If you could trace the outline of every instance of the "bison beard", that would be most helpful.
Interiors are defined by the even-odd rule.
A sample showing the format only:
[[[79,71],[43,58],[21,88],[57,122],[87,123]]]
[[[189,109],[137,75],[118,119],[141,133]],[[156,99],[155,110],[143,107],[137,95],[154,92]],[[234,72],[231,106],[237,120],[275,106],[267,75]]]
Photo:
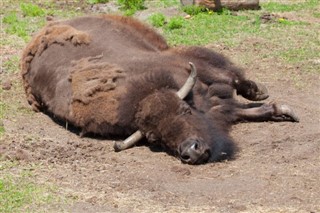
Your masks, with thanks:
[[[257,103],[243,104],[234,99],[234,91],[248,100],[259,101],[268,98],[267,89],[262,85],[245,78],[243,71],[221,55],[211,50],[200,47],[169,47],[164,38],[150,28],[131,18],[106,15],[95,17],[83,17],[65,21],[50,23],[37,34],[24,50],[21,62],[21,72],[28,101],[34,110],[44,112],[54,117],[80,128],[82,136],[88,133],[95,133],[109,138],[133,136],[116,146],[118,150],[124,149],[136,143],[144,135],[150,143],[163,145],[168,152],[180,158],[183,163],[199,164],[221,160],[232,156],[235,150],[235,145],[229,135],[231,125],[241,121],[299,121],[292,110],[287,105]],[[193,85],[196,76],[189,77],[193,83],[183,87],[191,71],[197,67],[197,82]],[[192,62],[190,68],[188,62]]]

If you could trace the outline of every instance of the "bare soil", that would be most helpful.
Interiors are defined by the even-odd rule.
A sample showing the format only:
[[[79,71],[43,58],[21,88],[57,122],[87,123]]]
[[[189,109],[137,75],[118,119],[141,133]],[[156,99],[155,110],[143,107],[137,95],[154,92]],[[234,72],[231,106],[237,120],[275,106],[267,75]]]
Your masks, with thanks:
[[[51,204],[47,206],[37,207],[36,211],[60,212],[209,212],[320,212],[320,94],[319,75],[311,73],[303,73],[299,68],[286,65],[275,59],[261,59],[258,50],[253,47],[262,40],[248,39],[239,46],[232,49],[214,45],[208,46],[227,55],[234,61],[238,62],[247,69],[248,76],[252,79],[261,81],[268,87],[271,101],[276,101],[290,105],[301,119],[299,123],[282,122],[243,123],[233,126],[232,135],[240,148],[234,160],[195,166],[182,164],[179,160],[154,147],[140,146],[118,153],[113,152],[112,142],[98,137],[82,138],[58,124],[42,113],[15,113],[7,116],[3,121],[6,132],[0,142],[0,155],[20,163],[10,170],[20,169],[31,164],[36,166],[33,172],[36,183],[55,185],[58,189],[55,196],[72,198],[73,202]],[[21,88],[14,85],[11,89],[5,92],[4,97],[7,101],[18,101],[18,109],[27,111],[28,106]],[[240,55],[249,52],[253,58],[249,64],[242,64]],[[292,79],[291,75],[298,75],[303,86],[297,87]],[[5,77],[15,81],[19,77],[17,73],[15,77]]]

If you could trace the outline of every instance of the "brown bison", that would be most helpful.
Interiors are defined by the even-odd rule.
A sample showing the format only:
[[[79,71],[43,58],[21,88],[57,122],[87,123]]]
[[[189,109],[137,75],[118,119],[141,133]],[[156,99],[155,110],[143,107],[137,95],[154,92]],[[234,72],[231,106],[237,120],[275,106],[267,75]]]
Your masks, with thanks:
[[[37,34],[24,50],[21,63],[22,78],[28,101],[36,111],[41,111],[81,129],[81,135],[88,133],[98,134],[109,138],[130,136],[123,142],[115,143],[116,152],[131,146],[144,136],[149,143],[161,144],[168,152],[177,156],[185,163],[198,164],[220,160],[230,156],[234,153],[235,146],[228,133],[232,124],[241,121],[299,121],[287,105],[255,103],[245,104],[234,100],[234,91],[248,100],[258,101],[266,99],[268,95],[265,87],[245,78],[243,71],[221,55],[209,49],[195,46],[189,47],[169,47],[164,38],[150,28],[131,18],[105,15],[96,17],[83,17],[65,21],[50,23]]]

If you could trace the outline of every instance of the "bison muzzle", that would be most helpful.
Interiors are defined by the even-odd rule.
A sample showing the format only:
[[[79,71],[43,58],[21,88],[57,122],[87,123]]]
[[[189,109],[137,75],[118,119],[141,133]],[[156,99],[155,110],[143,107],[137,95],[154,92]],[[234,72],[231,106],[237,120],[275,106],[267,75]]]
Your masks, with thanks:
[[[111,15],[93,17],[81,17],[70,20],[50,23],[41,30],[25,48],[21,61],[21,72],[28,101],[35,111],[41,111],[61,121],[65,122],[81,129],[80,136],[90,133],[98,134],[110,139],[114,137],[129,137],[122,142],[115,143],[115,150],[120,151],[129,148],[145,137],[149,143],[162,145],[168,153],[179,157],[183,163],[200,164],[229,158],[234,154],[235,146],[229,132],[232,124],[243,121],[290,121],[297,122],[298,118],[288,106],[274,103],[241,103],[234,98],[236,94],[253,101],[260,101],[269,97],[266,87],[245,78],[243,70],[235,66],[222,55],[206,48],[195,46],[169,47],[164,38],[149,27],[131,18]]]

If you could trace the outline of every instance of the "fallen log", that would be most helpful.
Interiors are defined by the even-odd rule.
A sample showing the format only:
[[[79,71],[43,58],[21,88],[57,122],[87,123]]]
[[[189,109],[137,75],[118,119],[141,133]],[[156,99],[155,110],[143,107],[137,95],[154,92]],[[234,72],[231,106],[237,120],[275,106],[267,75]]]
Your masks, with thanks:
[[[259,2],[259,0],[180,0],[180,1],[183,6],[194,5],[198,6],[202,6],[211,10],[218,11],[224,8],[235,11],[240,10],[255,10],[260,9]]]

